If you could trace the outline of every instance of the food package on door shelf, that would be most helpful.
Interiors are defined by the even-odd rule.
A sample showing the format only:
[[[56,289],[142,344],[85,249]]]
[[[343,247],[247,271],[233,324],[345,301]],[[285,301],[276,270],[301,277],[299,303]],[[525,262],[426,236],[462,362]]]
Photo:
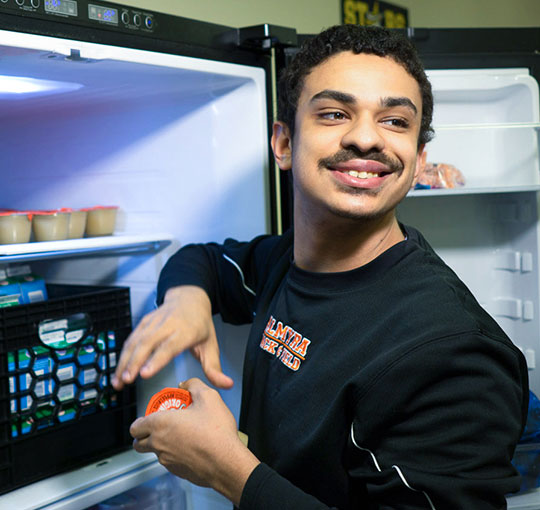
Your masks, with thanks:
[[[43,301],[47,299],[47,290],[44,280],[39,276],[32,273],[30,266],[26,265],[19,265],[15,266],[0,267],[0,308],[3,307],[34,303]]]
[[[461,187],[465,186],[465,179],[461,171],[451,164],[441,163],[426,162],[419,174],[414,189],[445,189]]]

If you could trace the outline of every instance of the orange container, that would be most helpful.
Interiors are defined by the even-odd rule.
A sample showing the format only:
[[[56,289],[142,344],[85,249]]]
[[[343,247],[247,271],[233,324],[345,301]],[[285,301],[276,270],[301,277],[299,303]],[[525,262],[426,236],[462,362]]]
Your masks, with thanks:
[[[154,412],[162,411],[172,409],[183,409],[189,406],[192,402],[190,391],[178,388],[165,388],[153,395],[148,404],[146,409],[145,416],[146,416]]]

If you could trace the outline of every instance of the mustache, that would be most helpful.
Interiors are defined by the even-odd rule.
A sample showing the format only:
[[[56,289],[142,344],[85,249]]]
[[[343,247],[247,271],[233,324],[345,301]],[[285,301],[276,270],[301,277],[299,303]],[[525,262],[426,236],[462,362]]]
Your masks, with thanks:
[[[318,162],[318,166],[322,169],[336,166],[337,165],[351,160],[358,159],[370,160],[379,162],[387,166],[391,171],[396,172],[403,170],[403,164],[398,160],[396,160],[378,151],[372,150],[363,152],[355,148],[348,148],[346,149],[341,149],[333,155],[325,158],[321,158]]]

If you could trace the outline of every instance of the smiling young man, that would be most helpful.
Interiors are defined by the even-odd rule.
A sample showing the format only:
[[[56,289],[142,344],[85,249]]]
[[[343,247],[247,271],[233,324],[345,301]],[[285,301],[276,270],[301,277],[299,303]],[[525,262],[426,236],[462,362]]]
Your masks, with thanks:
[[[421,123],[422,99],[418,83],[401,65],[391,59],[371,54],[344,51],[328,58],[306,77],[298,102],[293,137],[287,123],[279,122],[274,126],[273,147],[276,160],[282,170],[294,170],[295,263],[301,268],[316,271],[341,271],[359,267],[404,238],[395,216],[395,208],[408,192],[419,169],[420,158],[416,156],[425,146],[417,146]]]
[[[197,379],[180,384],[192,392],[193,403],[187,410],[159,413],[135,421],[131,429],[137,451],[153,451],[170,471],[197,484],[215,488],[243,510],[360,509],[504,509],[506,493],[519,489],[519,478],[510,461],[525,422],[528,401],[527,369],[522,355],[451,270],[443,263],[416,229],[399,224],[394,210],[415,181],[425,143],[430,140],[433,101],[429,84],[411,43],[384,29],[344,26],[328,29],[303,47],[280,80],[280,121],[275,123],[271,144],[280,169],[292,173],[294,196],[294,228],[282,236],[261,236],[251,241],[187,246],[172,257],[161,274],[158,290],[161,306],[142,320],[126,344],[116,370],[115,384],[118,389],[138,376],[151,377],[178,353],[190,349],[199,358],[210,383],[225,389],[233,383],[221,370],[212,312],[233,323],[253,323],[244,361],[240,430],[248,436],[248,448],[239,440],[234,419],[217,393]]]

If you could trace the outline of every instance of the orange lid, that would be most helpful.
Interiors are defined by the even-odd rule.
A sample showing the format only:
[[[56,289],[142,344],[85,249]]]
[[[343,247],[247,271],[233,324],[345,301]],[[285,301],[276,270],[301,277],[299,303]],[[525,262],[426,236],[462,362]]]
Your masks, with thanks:
[[[120,207],[115,205],[111,206],[96,205],[96,206],[82,208],[79,210],[85,211],[89,211],[105,209],[117,209]]]
[[[47,216],[62,215],[69,214],[69,211],[60,209],[56,209],[52,210],[42,210],[28,211],[34,215],[42,216],[43,215]]]
[[[31,222],[32,217],[34,213],[31,211],[23,211],[13,210],[1,209],[0,212],[0,216],[15,216],[26,215]]]
[[[182,409],[188,407],[192,402],[190,391],[178,388],[165,388],[151,397],[146,409],[145,416],[146,416],[154,412],[172,409]]]

